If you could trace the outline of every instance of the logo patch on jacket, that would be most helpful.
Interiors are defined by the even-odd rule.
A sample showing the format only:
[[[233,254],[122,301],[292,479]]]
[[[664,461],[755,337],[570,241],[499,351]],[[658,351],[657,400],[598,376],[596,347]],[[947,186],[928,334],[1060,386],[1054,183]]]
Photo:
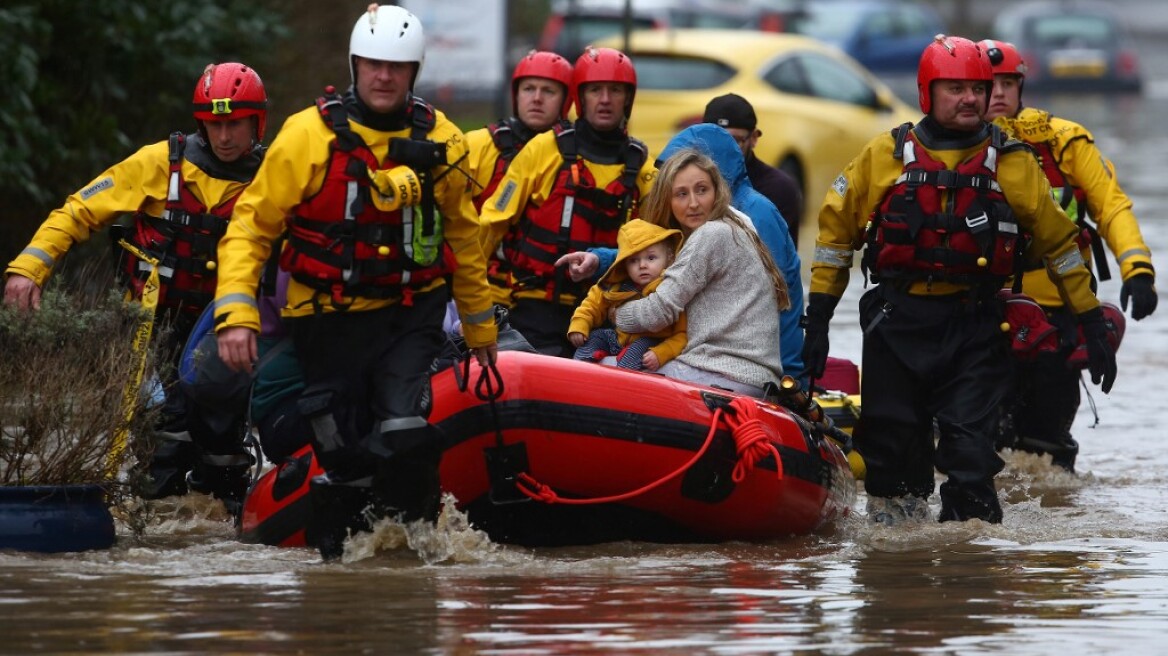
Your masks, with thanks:
[[[101,191],[112,188],[114,184],[112,178],[113,177],[105,177],[79,192],[82,200],[87,200]]]
[[[842,173],[832,182],[832,189],[842,197],[845,196],[848,184],[846,177]]]
[[[508,206],[510,200],[518,187],[514,181],[507,181],[493,207],[498,211],[501,211]]]

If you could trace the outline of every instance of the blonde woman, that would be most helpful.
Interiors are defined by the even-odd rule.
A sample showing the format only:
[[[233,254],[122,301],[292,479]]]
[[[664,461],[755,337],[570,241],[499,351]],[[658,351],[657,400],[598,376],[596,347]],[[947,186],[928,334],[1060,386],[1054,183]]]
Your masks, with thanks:
[[[674,323],[684,312],[687,318],[688,344],[678,357],[661,367],[660,374],[760,397],[766,382],[777,382],[783,373],[778,342],[772,338],[779,333],[778,312],[789,305],[787,287],[772,258],[745,217],[730,207],[730,190],[712,159],[695,149],[681,149],[664,162],[641,210],[641,218],[662,227],[680,229],[685,237],[684,245],[653,295],[621,305],[616,311],[615,326],[623,332],[638,333],[657,331]]]

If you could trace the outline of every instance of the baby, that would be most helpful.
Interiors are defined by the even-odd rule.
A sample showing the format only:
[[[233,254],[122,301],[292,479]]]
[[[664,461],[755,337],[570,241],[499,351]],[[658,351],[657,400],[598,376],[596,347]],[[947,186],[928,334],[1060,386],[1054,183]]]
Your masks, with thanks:
[[[686,344],[686,321],[683,313],[673,326],[648,334],[627,334],[610,327],[600,327],[608,324],[610,311],[624,302],[646,296],[656,288],[666,267],[672,262],[682,240],[680,230],[662,228],[638,218],[623,224],[618,235],[618,254],[612,265],[590,290],[587,296],[575,311],[569,324],[568,339],[577,349],[574,359],[599,361],[608,356],[615,356],[619,367],[636,370],[655,371],[682,351]]]

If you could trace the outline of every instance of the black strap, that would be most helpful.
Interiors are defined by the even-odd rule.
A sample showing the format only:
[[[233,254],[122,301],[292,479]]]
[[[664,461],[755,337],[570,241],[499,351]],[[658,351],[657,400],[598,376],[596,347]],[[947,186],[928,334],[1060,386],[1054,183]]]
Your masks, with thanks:
[[[1080,219],[1079,224],[1086,230],[1089,237],[1090,245],[1098,274],[1099,281],[1109,281],[1112,277],[1102,239],[1094,225]]]
[[[168,143],[169,154],[168,161],[172,166],[181,161],[185,147],[186,137],[184,133],[176,131],[169,136]]]
[[[436,125],[436,114],[434,108],[420,97],[412,96],[409,116],[411,124],[411,140],[434,143],[429,140],[429,134]],[[435,180],[433,171],[431,167],[424,167],[415,170],[422,187],[422,231],[425,236],[431,236],[435,234],[436,227],[435,214]],[[435,144],[435,148],[441,146],[441,158],[445,164],[445,144]]]
[[[904,144],[913,126],[913,122],[906,122],[893,129],[891,133],[895,140],[895,144],[893,154],[897,160],[903,160],[903,156]]]
[[[171,209],[165,219],[155,219],[156,222],[163,222],[221,236],[225,233],[228,223],[228,218],[209,213],[194,213],[183,210],[177,210]]]
[[[350,129],[348,117],[348,112],[344,105],[341,95],[330,88],[324,96],[318,98],[316,102],[318,110],[324,120],[334,132],[337,140],[337,148],[343,152],[349,153],[360,147],[366,147],[363,139]]]
[[[263,268],[261,276],[260,291],[263,296],[274,297],[277,291],[277,280],[279,273],[279,262],[280,256],[283,246],[287,239],[287,232],[284,232],[272,242],[270,254]]]
[[[505,162],[510,162],[518,153],[523,145],[519,141],[512,124],[513,118],[507,118],[486,126],[494,144],[499,151],[499,159]]]

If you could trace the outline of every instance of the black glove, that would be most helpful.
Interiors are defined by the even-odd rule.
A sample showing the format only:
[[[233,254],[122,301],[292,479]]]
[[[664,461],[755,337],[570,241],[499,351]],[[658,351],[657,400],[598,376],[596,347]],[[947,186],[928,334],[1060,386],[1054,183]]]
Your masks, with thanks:
[[[1114,351],[1107,338],[1107,330],[1102,309],[1096,308],[1078,315],[1078,320],[1082,329],[1088,355],[1088,369],[1091,375],[1091,379],[1094,384],[1101,384],[1101,389],[1105,394],[1110,392],[1117,375],[1117,366]]]
[[[840,298],[823,293],[810,293],[806,314],[801,320],[801,324],[805,331],[805,336],[802,354],[802,358],[807,376],[811,379],[820,379],[824,376],[829,352],[829,323]]]
[[[1154,273],[1139,273],[1132,276],[1123,282],[1120,294],[1121,307],[1125,312],[1128,308],[1129,296],[1132,301],[1131,317],[1138,321],[1152,314],[1157,307],[1158,297],[1154,284]]]

